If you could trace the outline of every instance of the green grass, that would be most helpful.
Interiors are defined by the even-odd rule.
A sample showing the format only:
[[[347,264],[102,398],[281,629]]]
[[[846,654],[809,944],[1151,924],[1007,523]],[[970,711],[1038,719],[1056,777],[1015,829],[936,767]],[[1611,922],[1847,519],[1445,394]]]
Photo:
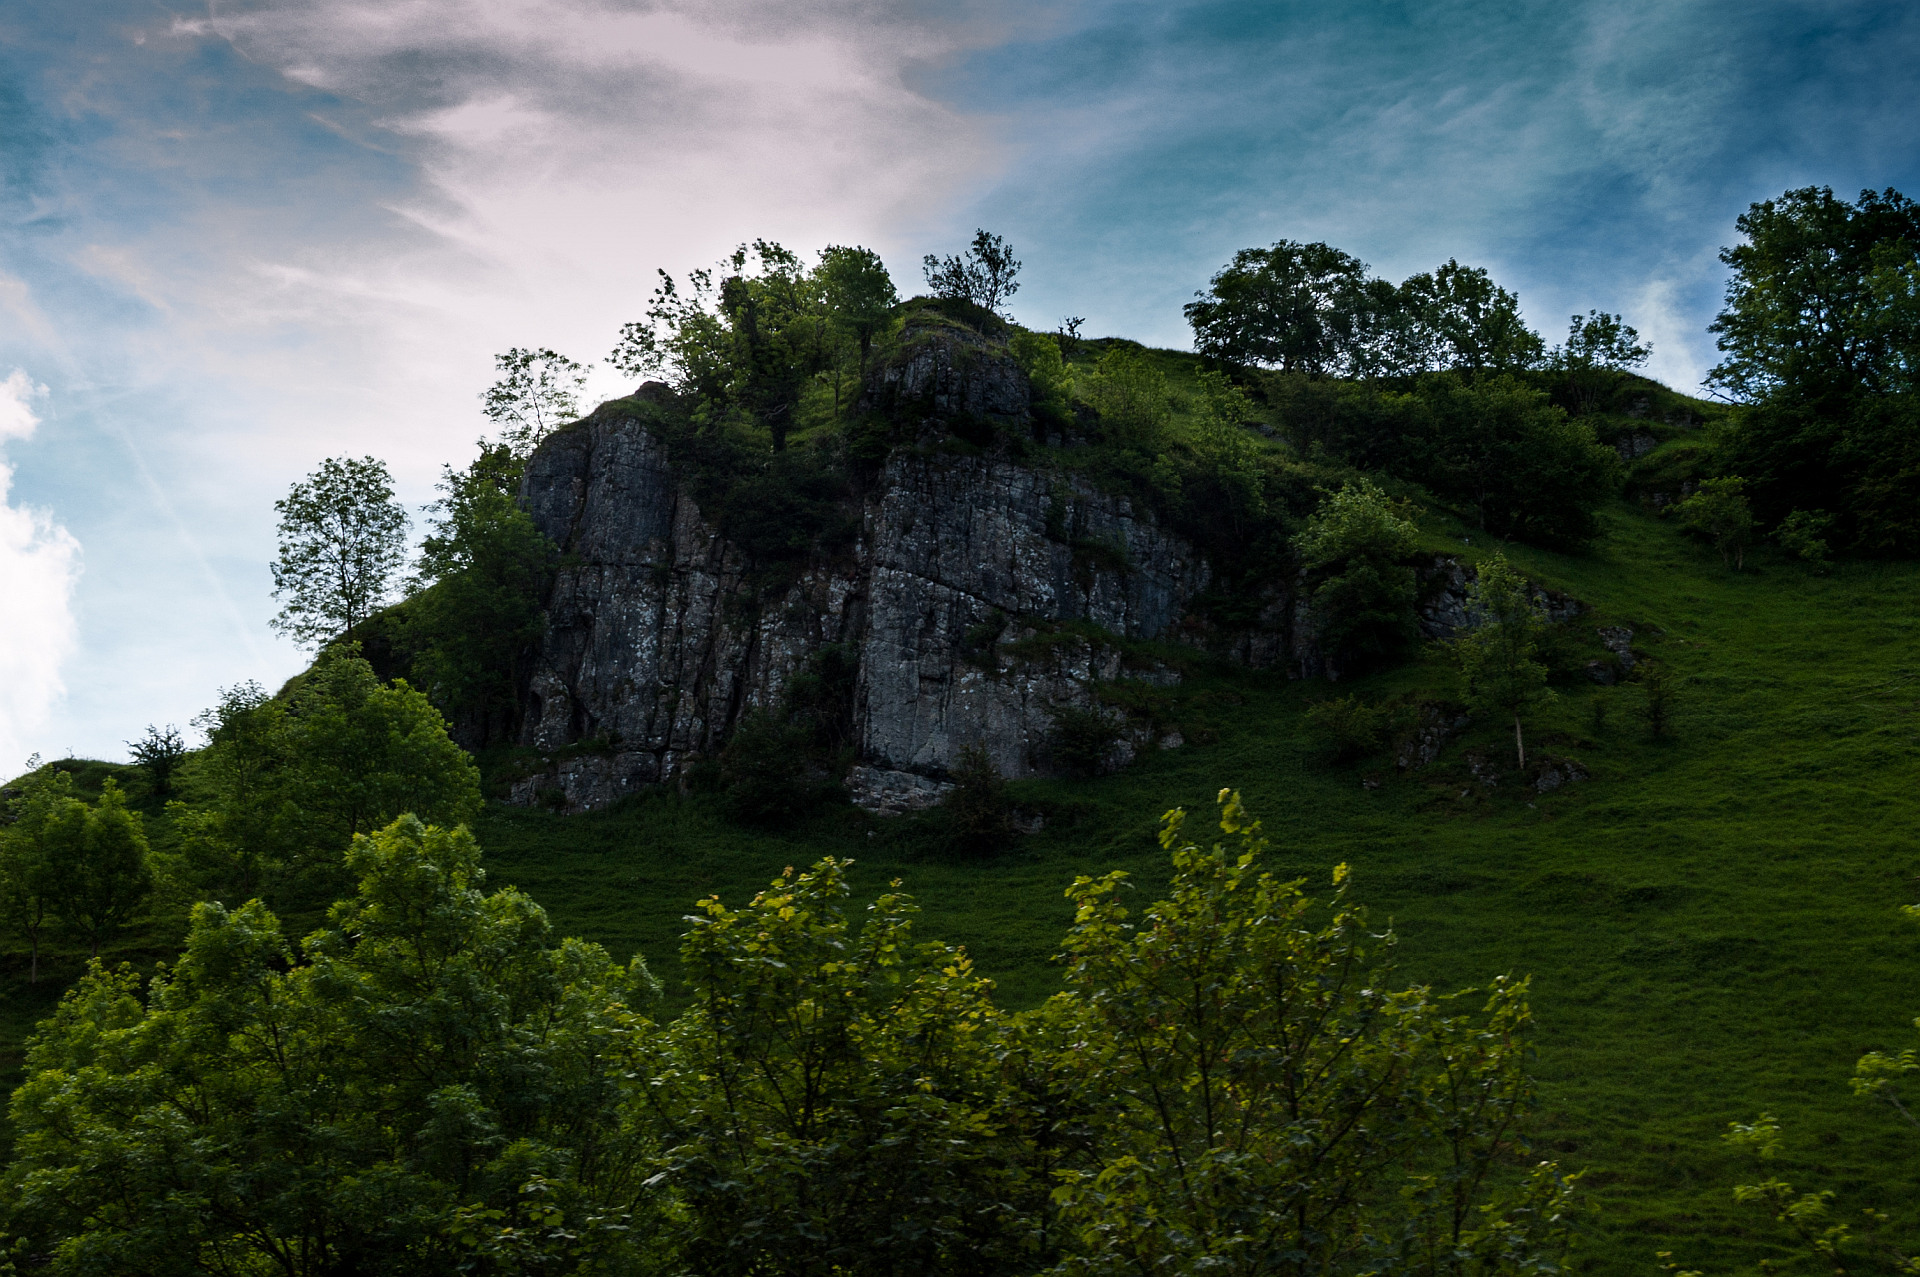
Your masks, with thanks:
[[[1534,977],[1541,1150],[1581,1169],[1595,1210],[1579,1266],[1597,1273],[1649,1272],[1657,1249],[1719,1272],[1777,1253],[1773,1225],[1729,1195],[1753,1168],[1719,1142],[1728,1122],[1772,1110],[1789,1132],[1781,1173],[1798,1185],[1840,1189],[1844,1211],[1874,1202],[1916,1225],[1913,1142],[1887,1117],[1851,1097],[1845,1077],[1863,1050],[1908,1044],[1920,1005],[1920,933],[1895,907],[1920,897],[1920,650],[1920,566],[1847,564],[1825,578],[1776,560],[1737,576],[1654,520],[1617,506],[1609,536],[1589,558],[1507,549],[1530,573],[1591,603],[1594,623],[1632,623],[1638,647],[1676,670],[1684,696],[1676,738],[1650,742],[1630,713],[1638,689],[1567,685],[1532,730],[1535,747],[1582,760],[1594,778],[1551,794],[1469,790],[1462,751],[1510,749],[1506,734],[1471,732],[1426,773],[1399,779],[1377,759],[1338,769],[1319,761],[1300,710],[1327,689],[1261,676],[1216,679],[1218,742],[1150,756],[1124,774],[1086,783],[1020,786],[1027,800],[1061,804],[1068,816],[990,863],[957,863],[921,852],[910,830],[844,812],[786,838],[730,828],[704,802],[662,799],[609,815],[571,819],[496,809],[482,829],[496,879],[529,889],[565,928],[646,957],[669,978],[689,901],[711,892],[738,903],[782,868],[828,854],[853,855],[865,890],[900,876],[923,905],[923,932],[965,943],[1011,1005],[1033,1005],[1057,985],[1050,958],[1069,917],[1061,892],[1074,875],[1123,868],[1138,876],[1143,903],[1165,874],[1152,836],[1159,813],[1176,804],[1205,812],[1220,785],[1236,785],[1265,820],[1278,870],[1323,882],[1336,862],[1355,865],[1362,897],[1399,932],[1402,977],[1453,989],[1510,970]],[[1443,686],[1446,670],[1430,661],[1353,685],[1368,697]],[[1607,727],[1593,732],[1590,701],[1611,701]]]
[[[1178,804],[1205,814],[1219,786],[1237,786],[1267,825],[1276,871],[1323,883],[1336,862],[1355,866],[1361,897],[1400,934],[1400,978],[1454,989],[1508,971],[1532,974],[1540,1100],[1538,1149],[1586,1172],[1585,1195],[1595,1207],[1577,1266],[1594,1273],[1650,1272],[1656,1250],[1721,1273],[1778,1253],[1775,1226],[1729,1193],[1754,1168],[1719,1142],[1728,1122],[1771,1110],[1788,1131],[1779,1173],[1799,1186],[1838,1189],[1842,1215],[1875,1203],[1920,1233],[1914,1141],[1890,1119],[1850,1096],[1845,1078],[1859,1053],[1909,1044],[1920,1005],[1920,929],[1897,914],[1920,890],[1920,565],[1847,563],[1824,578],[1769,556],[1738,576],[1655,520],[1621,505],[1609,511],[1610,535],[1586,558],[1506,548],[1531,575],[1587,601],[1596,611],[1579,625],[1632,624],[1638,648],[1672,666],[1684,697],[1675,738],[1650,742],[1631,714],[1638,689],[1568,683],[1531,729],[1531,747],[1583,761],[1593,779],[1547,795],[1473,786],[1462,754],[1510,750],[1508,734],[1476,727],[1428,771],[1401,778],[1380,758],[1335,767],[1320,759],[1301,711],[1329,689],[1264,675],[1196,674],[1217,741],[1148,756],[1123,774],[1088,782],[1021,784],[1020,798],[1052,809],[1049,827],[993,861],[959,862],[938,855],[922,827],[839,810],[788,836],[731,827],[711,800],[656,796],[607,814],[570,818],[496,807],[480,823],[492,879],[531,891],[563,929],[645,958],[670,981],[690,902],[711,892],[737,904],[782,869],[828,855],[853,856],[863,892],[900,877],[923,905],[922,934],[964,942],[1011,1006],[1033,1005],[1057,987],[1051,957],[1069,918],[1062,892],[1076,874],[1128,869],[1147,902],[1166,872],[1152,835],[1161,811]],[[1370,698],[1444,689],[1451,676],[1433,658],[1344,688]],[[11,955],[0,1031],[11,1044],[48,1001],[25,997]],[[158,956],[159,931],[129,940],[127,954]],[[1604,729],[1593,727],[1594,698],[1612,706]]]

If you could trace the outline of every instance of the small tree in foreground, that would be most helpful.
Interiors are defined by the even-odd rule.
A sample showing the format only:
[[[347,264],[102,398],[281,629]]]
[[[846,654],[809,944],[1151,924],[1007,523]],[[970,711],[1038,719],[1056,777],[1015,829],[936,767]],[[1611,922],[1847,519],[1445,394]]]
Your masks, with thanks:
[[[1295,1274],[1552,1272],[1568,1238],[1570,1181],[1549,1161],[1517,1175],[1502,1174],[1525,1149],[1521,1123],[1532,1101],[1523,1040],[1530,1021],[1525,980],[1496,979],[1478,1013],[1422,987],[1394,988],[1390,936],[1376,933],[1353,900],[1346,866],[1334,870],[1334,896],[1324,906],[1260,869],[1268,844],[1235,792],[1219,793],[1222,840],[1205,849],[1188,839],[1183,811],[1168,812],[1159,837],[1175,871],[1167,897],[1133,919],[1122,903],[1125,873],[1078,879],[1070,891],[1076,918],[1065,945],[1068,991],[1050,1003],[1087,1093],[1099,1095],[1091,1163],[1059,1172],[1058,1198],[1075,1246],[1060,1274],[1198,1273]]]
[[[369,457],[329,459],[274,506],[280,515],[278,556],[272,565],[274,597],[286,600],[271,625],[304,647],[315,649],[352,629],[384,604],[406,555],[408,519],[404,506],[395,499],[391,477],[383,461]]]
[[[1734,1187],[1735,1201],[1756,1206],[1769,1213],[1803,1258],[1842,1277],[1851,1270],[1911,1274],[1920,1273],[1920,1238],[1900,1239],[1889,1235],[1892,1219],[1887,1214],[1868,1206],[1852,1222],[1833,1213],[1834,1190],[1801,1191],[1775,1173],[1758,1182]],[[1920,1116],[1914,1108],[1915,1097],[1906,1092],[1920,1072],[1920,1052],[1910,1046],[1897,1052],[1873,1050],[1858,1058],[1850,1084],[1856,1097],[1881,1104],[1909,1131],[1920,1130]],[[1727,1144],[1748,1153],[1764,1166],[1771,1164],[1783,1149],[1783,1131],[1774,1115],[1765,1112],[1751,1122],[1732,1122],[1723,1138]],[[1664,1268],[1676,1277],[1703,1277],[1698,1271],[1680,1272],[1669,1251],[1660,1253]],[[1920,906],[1905,905],[1900,912],[1920,920]],[[1775,1271],[1771,1261],[1762,1261],[1762,1271]]]
[[[1500,553],[1479,564],[1477,578],[1470,592],[1468,611],[1475,625],[1452,642],[1465,681],[1469,705],[1476,710],[1512,718],[1518,767],[1525,768],[1523,717],[1530,708],[1553,695],[1546,685],[1548,670],[1536,657],[1546,624],[1527,581]]]

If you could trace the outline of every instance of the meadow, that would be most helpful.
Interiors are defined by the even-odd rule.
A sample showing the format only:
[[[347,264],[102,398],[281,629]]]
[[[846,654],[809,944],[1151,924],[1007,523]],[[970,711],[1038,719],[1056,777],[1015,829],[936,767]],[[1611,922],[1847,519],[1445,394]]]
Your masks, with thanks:
[[[1730,1194],[1759,1169],[1719,1139],[1729,1122],[1774,1113],[1787,1135],[1775,1172],[1801,1188],[1834,1188],[1841,1216],[1871,1205],[1890,1211],[1908,1237],[1920,1230],[1914,1138],[1893,1116],[1851,1096],[1846,1078],[1860,1053],[1911,1045],[1920,1004],[1920,928],[1897,911],[1920,896],[1920,565],[1846,562],[1825,575],[1763,551],[1739,574],[1634,506],[1609,508],[1607,537],[1583,557],[1500,546],[1533,577],[1590,605],[1575,627],[1630,625],[1636,649],[1670,666],[1680,690],[1675,734],[1655,741],[1635,716],[1640,689],[1565,680],[1531,729],[1530,748],[1580,762],[1591,778],[1549,793],[1474,781],[1465,755],[1510,756],[1511,733],[1476,724],[1429,768],[1401,775],[1385,757],[1333,765],[1308,730],[1303,709],[1331,689],[1273,676],[1200,669],[1186,689],[1207,720],[1206,742],[1154,753],[1114,776],[1015,785],[1018,801],[1048,814],[1047,827],[992,859],[955,859],[927,820],[881,820],[841,807],[780,835],[728,824],[714,798],[660,793],[605,813],[570,817],[494,805],[478,826],[492,880],[527,889],[564,930],[644,958],[673,986],[684,914],[704,894],[740,903],[785,866],[850,855],[863,893],[900,878],[922,905],[921,934],[964,943],[1010,1007],[1034,1006],[1057,986],[1051,959],[1069,917],[1062,891],[1078,875],[1126,869],[1146,904],[1166,872],[1153,834],[1162,811],[1182,805],[1203,819],[1221,786],[1237,787],[1266,824],[1273,871],[1323,885],[1338,862],[1354,866],[1359,896],[1399,938],[1397,979],[1452,991],[1509,971],[1532,976],[1539,1100],[1533,1152],[1581,1170],[1590,1211],[1575,1268],[1594,1273],[1649,1272],[1665,1250],[1685,1267],[1728,1273],[1784,1253],[1777,1225]],[[0,978],[0,1082],[17,1079],[23,1038],[85,956],[57,945],[40,986],[27,988],[24,956],[9,949]],[[1337,689],[1366,697],[1447,693],[1454,675],[1432,651],[1411,665]],[[178,932],[178,910],[127,938],[111,957],[146,964],[164,957]],[[1470,559],[1496,547],[1444,519],[1424,526],[1432,546]],[[93,785],[116,769],[92,764],[80,778]]]

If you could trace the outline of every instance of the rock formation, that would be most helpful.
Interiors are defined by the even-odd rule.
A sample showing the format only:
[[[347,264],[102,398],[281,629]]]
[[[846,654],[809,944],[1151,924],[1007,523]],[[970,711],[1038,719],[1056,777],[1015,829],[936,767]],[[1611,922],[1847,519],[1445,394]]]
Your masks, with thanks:
[[[1130,721],[1096,692],[1119,679],[1177,683],[1178,672],[1152,654],[1153,643],[1201,646],[1225,660],[1307,676],[1334,674],[1316,648],[1296,582],[1269,583],[1253,627],[1224,634],[1194,607],[1215,577],[1205,556],[1130,503],[1072,474],[1025,465],[1010,448],[947,445],[1025,422],[1029,388],[1003,343],[936,320],[908,330],[862,394],[868,416],[907,426],[846,504],[857,533],[771,570],[724,534],[672,461],[657,420],[667,389],[654,384],[547,438],[527,464],[522,495],[535,522],[565,553],[547,602],[548,627],[525,696],[517,740],[544,761],[512,787],[513,799],[575,810],[595,809],[648,785],[672,782],[717,754],[746,714],[779,705],[791,681],[833,647],[852,657],[850,793],[872,811],[909,811],[938,801],[962,749],[978,745],[1009,779],[1052,770],[1051,744],[1062,714],[1100,715],[1114,727],[1113,763],[1178,740]],[[1467,568],[1443,558],[1427,571],[1426,633],[1443,637],[1465,622]]]

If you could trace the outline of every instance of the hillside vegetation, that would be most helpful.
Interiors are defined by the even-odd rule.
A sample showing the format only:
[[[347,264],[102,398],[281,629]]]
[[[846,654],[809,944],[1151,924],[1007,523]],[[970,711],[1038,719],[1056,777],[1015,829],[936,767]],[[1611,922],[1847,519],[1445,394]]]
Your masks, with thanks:
[[[1018,266],[993,236],[927,272],[943,295],[900,303],[866,250],[827,249],[816,268],[759,243],[679,290],[668,280],[615,358],[672,377],[633,398],[766,588],[845,527],[850,504],[893,450],[1004,457],[1081,476],[1150,510],[1219,568],[1203,612],[1222,632],[1250,622],[1263,581],[1299,581],[1335,683],[1235,665],[1202,646],[1154,645],[1178,685],[1103,685],[1096,713],[1058,721],[1054,778],[1007,782],[963,759],[954,797],[926,814],[882,819],[846,805],[831,776],[851,760],[825,667],[678,780],[583,816],[486,801],[532,764],[511,730],[551,547],[514,502],[515,478],[559,402],[528,377],[567,374],[554,352],[514,352],[488,409],[519,416],[447,492],[410,597],[367,618],[377,588],[296,596],[287,623],[336,640],[280,694],[231,688],[204,720],[209,746],[156,769],[65,759],[10,784],[0,1050],[23,1232],[65,1271],[250,1271],[411,1257],[421,1271],[1189,1272],[1230,1253],[1237,1272],[1554,1272],[1569,1222],[1572,1270],[1817,1268],[1901,1269],[1897,1241],[1920,1233],[1913,1135],[1885,1105],[1920,1011],[1920,930],[1901,914],[1920,880],[1920,571],[1908,550],[1906,266],[1884,247],[1912,208],[1891,193],[1850,206],[1799,191],[1741,221],[1754,249],[1778,249],[1779,219],[1835,217],[1882,247],[1856,255],[1878,342],[1853,384],[1828,365],[1770,364],[1759,291],[1729,293],[1732,408],[1681,396],[1630,371],[1646,354],[1618,317],[1592,312],[1550,353],[1502,289],[1457,263],[1392,286],[1325,244],[1247,250],[1190,310],[1199,355],[1016,328],[999,315]],[[874,390],[931,326],[1014,359],[1032,396],[1026,417],[915,418]],[[1322,991],[1325,1018],[1297,1050],[1352,1051],[1352,1082],[1287,1113],[1294,1006],[1260,981],[1276,974]],[[1414,610],[1438,572],[1460,570],[1477,611],[1451,644],[1421,641]],[[1817,447],[1819,507],[1795,501],[1785,433],[1812,419],[1845,424]],[[1181,740],[1116,768],[1102,732],[1136,718]],[[1500,580],[1516,603],[1505,697],[1492,648]],[[1743,287],[1793,275],[1759,251],[1737,260]],[[1113,910],[1156,902],[1158,925],[1132,932]],[[351,476],[377,506],[385,471],[368,458]],[[262,1212],[224,1235],[213,1200]],[[1221,802],[1225,849],[1199,843]],[[218,1134],[172,1141],[169,1120]]]

